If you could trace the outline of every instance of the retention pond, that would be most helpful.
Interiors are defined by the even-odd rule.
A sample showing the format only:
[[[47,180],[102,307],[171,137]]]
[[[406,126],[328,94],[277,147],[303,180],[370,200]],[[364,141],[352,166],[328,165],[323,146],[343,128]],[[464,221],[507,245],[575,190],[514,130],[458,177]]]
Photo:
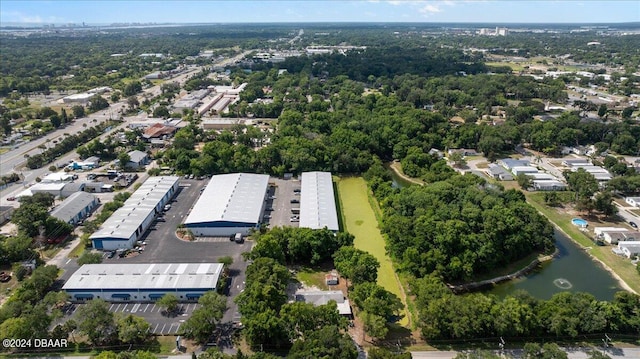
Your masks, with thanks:
[[[535,297],[541,299],[548,299],[553,295],[562,291],[585,292],[592,294],[599,300],[611,300],[616,292],[622,290],[615,278],[599,263],[591,259],[589,255],[562,232],[557,229],[555,235],[558,254],[553,260],[541,264],[538,268],[527,275],[511,281],[501,283],[486,291],[501,297],[511,294],[518,290],[525,290]],[[390,170],[394,187],[405,187],[412,184],[398,176],[394,171]]]

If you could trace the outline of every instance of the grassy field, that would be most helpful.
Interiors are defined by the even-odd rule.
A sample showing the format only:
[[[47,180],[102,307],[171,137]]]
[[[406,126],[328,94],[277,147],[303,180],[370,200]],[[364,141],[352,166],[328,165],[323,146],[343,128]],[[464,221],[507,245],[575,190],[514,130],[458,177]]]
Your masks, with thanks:
[[[338,183],[338,191],[340,203],[345,229],[355,236],[354,246],[359,249],[366,251],[370,253],[377,258],[380,263],[380,267],[378,271],[378,284],[387,290],[395,294],[406,304],[406,299],[402,291],[394,270],[391,260],[387,255],[385,249],[385,242],[379,229],[375,213],[369,201],[368,194],[368,189],[363,178],[359,177],[352,177],[350,178],[342,178]],[[409,321],[407,317],[408,313],[406,310],[405,315],[400,324],[404,326],[408,325]]]
[[[555,209],[544,204],[543,193],[525,193],[529,203],[560,228],[576,242],[583,247],[589,247],[588,253],[601,261],[614,272],[632,289],[640,294],[640,280],[635,266],[627,259],[622,258],[612,253],[611,246],[598,246],[593,243],[592,239],[582,232],[575,226],[571,224],[572,215]],[[615,226],[620,223],[603,221],[595,218],[589,217],[587,219],[592,227]]]

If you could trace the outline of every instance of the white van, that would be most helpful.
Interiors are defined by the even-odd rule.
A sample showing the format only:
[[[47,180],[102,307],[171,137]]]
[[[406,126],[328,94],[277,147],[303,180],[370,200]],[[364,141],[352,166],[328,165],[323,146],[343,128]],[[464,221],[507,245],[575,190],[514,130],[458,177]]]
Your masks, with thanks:
[[[243,237],[242,233],[239,232],[235,234],[235,238],[234,239],[236,243],[243,243]]]

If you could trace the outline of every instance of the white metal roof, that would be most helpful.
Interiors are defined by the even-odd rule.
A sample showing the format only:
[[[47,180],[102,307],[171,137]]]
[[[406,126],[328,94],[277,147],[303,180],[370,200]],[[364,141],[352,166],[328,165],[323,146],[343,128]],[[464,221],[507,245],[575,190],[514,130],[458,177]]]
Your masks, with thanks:
[[[326,227],[330,230],[335,231],[339,230],[332,179],[330,172],[303,172],[301,178],[300,218],[299,227],[318,229]]]
[[[135,232],[145,219],[156,207],[169,190],[180,179],[175,176],[157,176],[155,177],[150,177],[125,201],[124,205],[113,213],[103,224],[98,231],[91,235],[90,239],[105,238],[120,238],[127,241]]]
[[[65,222],[68,222],[84,209],[92,203],[96,201],[97,197],[93,195],[86,192],[75,192],[65,199],[61,204],[51,211],[50,215]]]
[[[64,290],[119,289],[215,289],[223,267],[222,263],[173,263],[151,264],[86,264],[82,266],[67,280],[62,289]]]
[[[187,225],[192,225],[222,221],[228,222],[259,223],[269,180],[269,175],[244,173],[235,173],[213,176],[185,221]]]

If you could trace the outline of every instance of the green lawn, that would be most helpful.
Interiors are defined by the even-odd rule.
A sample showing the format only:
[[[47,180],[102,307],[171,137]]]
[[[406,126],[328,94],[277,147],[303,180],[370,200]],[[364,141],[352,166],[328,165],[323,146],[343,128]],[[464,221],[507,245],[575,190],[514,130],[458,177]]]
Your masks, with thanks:
[[[397,279],[395,273],[391,260],[387,255],[385,249],[385,242],[379,229],[375,213],[369,201],[368,194],[368,189],[363,178],[359,177],[351,177],[349,178],[341,178],[338,183],[338,190],[340,205],[342,212],[343,224],[348,232],[355,236],[354,246],[359,249],[366,251],[370,253],[377,258],[380,263],[380,267],[378,271],[378,284],[387,290],[395,294],[404,302],[406,301]],[[406,310],[405,315],[400,324],[405,326],[409,323]]]

